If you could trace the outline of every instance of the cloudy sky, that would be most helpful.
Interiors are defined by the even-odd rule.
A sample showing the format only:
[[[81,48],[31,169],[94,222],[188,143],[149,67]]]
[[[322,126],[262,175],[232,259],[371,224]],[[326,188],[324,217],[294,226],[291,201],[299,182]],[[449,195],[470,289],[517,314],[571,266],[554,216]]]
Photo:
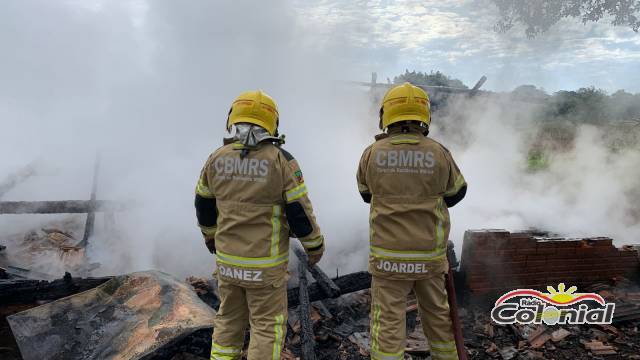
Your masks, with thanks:
[[[640,35],[625,27],[612,27],[607,19],[595,24],[584,25],[577,20],[564,20],[536,39],[527,39],[522,29],[517,28],[506,34],[493,32],[497,11],[490,0],[474,0],[370,1],[326,0],[322,1],[298,1],[296,7],[303,23],[325,33],[327,38],[339,37],[353,45],[349,60],[359,64],[363,71],[377,70],[380,78],[392,77],[406,69],[428,70],[435,69],[460,78],[471,86],[484,73],[490,78],[485,87],[495,90],[508,90],[520,84],[533,84],[551,91],[593,86],[612,91],[622,88],[636,92],[640,91]]]

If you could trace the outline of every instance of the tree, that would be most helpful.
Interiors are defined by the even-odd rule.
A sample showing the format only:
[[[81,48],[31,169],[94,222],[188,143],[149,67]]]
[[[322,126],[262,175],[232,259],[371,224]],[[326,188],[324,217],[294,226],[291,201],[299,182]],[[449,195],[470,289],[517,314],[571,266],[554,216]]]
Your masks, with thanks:
[[[511,94],[512,98],[519,100],[528,101],[540,101],[545,99],[550,96],[542,89],[538,89],[535,85],[522,85],[517,87],[513,90]]]
[[[461,80],[452,78],[439,71],[431,71],[428,75],[427,73],[405,70],[405,73],[398,76],[394,77],[394,83],[410,82],[417,85],[443,86],[469,89]]]
[[[608,111],[608,97],[604,91],[593,87],[581,88],[576,91],[560,91],[554,94],[547,105],[545,118],[552,120],[566,120],[576,123],[582,123],[601,124],[611,120],[611,115]]]
[[[500,18],[495,27],[498,32],[507,32],[517,23],[524,25],[526,36],[532,38],[546,31],[560,20],[566,18],[579,18],[583,23],[592,22],[597,22],[606,17],[611,17],[613,26],[627,26],[637,33],[640,28],[640,0],[591,0],[587,1],[575,0],[493,0],[499,11]]]

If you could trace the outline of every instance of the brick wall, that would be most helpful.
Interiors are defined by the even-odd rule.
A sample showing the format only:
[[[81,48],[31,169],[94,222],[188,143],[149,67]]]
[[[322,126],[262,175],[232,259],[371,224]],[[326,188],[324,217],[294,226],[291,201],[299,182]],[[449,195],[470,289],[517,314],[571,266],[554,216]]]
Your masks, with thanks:
[[[504,292],[518,288],[544,289],[549,285],[556,285],[560,282],[570,285],[585,285],[601,281],[606,281],[618,276],[629,277],[637,276],[640,264],[638,251],[630,247],[616,248],[610,238],[602,237],[575,239],[538,237],[526,232],[510,232],[503,230],[470,230],[465,232],[461,257],[461,271],[465,279],[465,284],[472,294],[480,295],[496,292]]]

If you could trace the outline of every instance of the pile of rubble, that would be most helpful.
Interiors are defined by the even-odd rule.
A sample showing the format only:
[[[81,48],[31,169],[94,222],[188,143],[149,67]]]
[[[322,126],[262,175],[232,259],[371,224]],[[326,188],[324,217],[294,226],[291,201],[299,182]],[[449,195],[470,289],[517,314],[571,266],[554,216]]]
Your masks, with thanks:
[[[532,325],[498,325],[490,320],[490,309],[486,306],[470,306],[467,311],[462,311],[463,323],[465,327],[465,342],[472,359],[594,359],[640,359],[640,287],[624,279],[616,279],[609,284],[599,283],[586,287],[584,291],[597,293],[617,305],[612,325],[558,325],[548,326],[544,324]]]
[[[464,301],[458,306],[470,359],[640,359],[640,289],[637,282],[638,252],[632,247],[614,248],[609,238],[567,239],[550,238],[547,234],[493,231],[468,231],[464,241],[461,271],[453,273],[459,298]],[[213,328],[212,317],[219,304],[215,280],[191,277],[184,283],[162,273],[150,272],[103,278],[75,278],[67,273],[64,278],[52,281],[31,279],[37,272],[20,273],[13,267],[4,275],[10,279],[0,280],[0,359],[42,358],[42,354],[60,353],[65,358],[82,358],[89,351],[97,358],[108,358],[115,354],[124,354],[124,358],[167,360],[208,359]],[[317,266],[308,267],[304,254],[299,248],[295,252],[299,260],[288,291],[289,315],[287,336],[283,359],[356,360],[369,359],[370,276],[366,271],[330,278]],[[577,267],[584,280],[569,272],[566,276],[577,284],[582,292],[594,292],[616,305],[612,325],[499,325],[491,321],[490,314],[497,293],[523,286],[535,288],[557,284],[560,274],[558,268],[570,264],[579,253],[579,261],[595,268]],[[74,245],[76,236],[73,232],[44,228],[22,239],[29,248],[24,254],[45,250],[60,253],[83,254],[83,249]],[[408,342],[405,350],[407,359],[429,359],[429,344],[422,331],[415,298],[411,296],[406,305]],[[456,269],[457,263],[451,247],[450,260]],[[537,277],[529,276],[522,269],[534,270]],[[510,276],[514,283],[495,281]],[[492,279],[489,288],[480,278]]]
[[[52,280],[56,278],[55,274],[69,272],[81,276],[87,276],[100,265],[96,263],[88,263],[85,254],[85,247],[78,246],[79,240],[75,234],[82,228],[78,218],[73,218],[58,223],[54,223],[50,226],[31,230],[23,235],[8,236],[3,239],[4,243],[0,249],[0,278],[4,278],[45,279]]]

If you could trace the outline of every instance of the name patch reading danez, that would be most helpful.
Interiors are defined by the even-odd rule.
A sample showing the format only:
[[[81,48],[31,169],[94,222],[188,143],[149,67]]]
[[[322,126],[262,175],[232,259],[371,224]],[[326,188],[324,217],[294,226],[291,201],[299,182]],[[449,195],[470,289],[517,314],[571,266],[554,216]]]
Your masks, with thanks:
[[[226,267],[218,264],[218,270],[221,275],[231,278],[239,280],[261,282],[259,281],[263,281],[262,276],[262,271],[256,270],[248,270]]]

